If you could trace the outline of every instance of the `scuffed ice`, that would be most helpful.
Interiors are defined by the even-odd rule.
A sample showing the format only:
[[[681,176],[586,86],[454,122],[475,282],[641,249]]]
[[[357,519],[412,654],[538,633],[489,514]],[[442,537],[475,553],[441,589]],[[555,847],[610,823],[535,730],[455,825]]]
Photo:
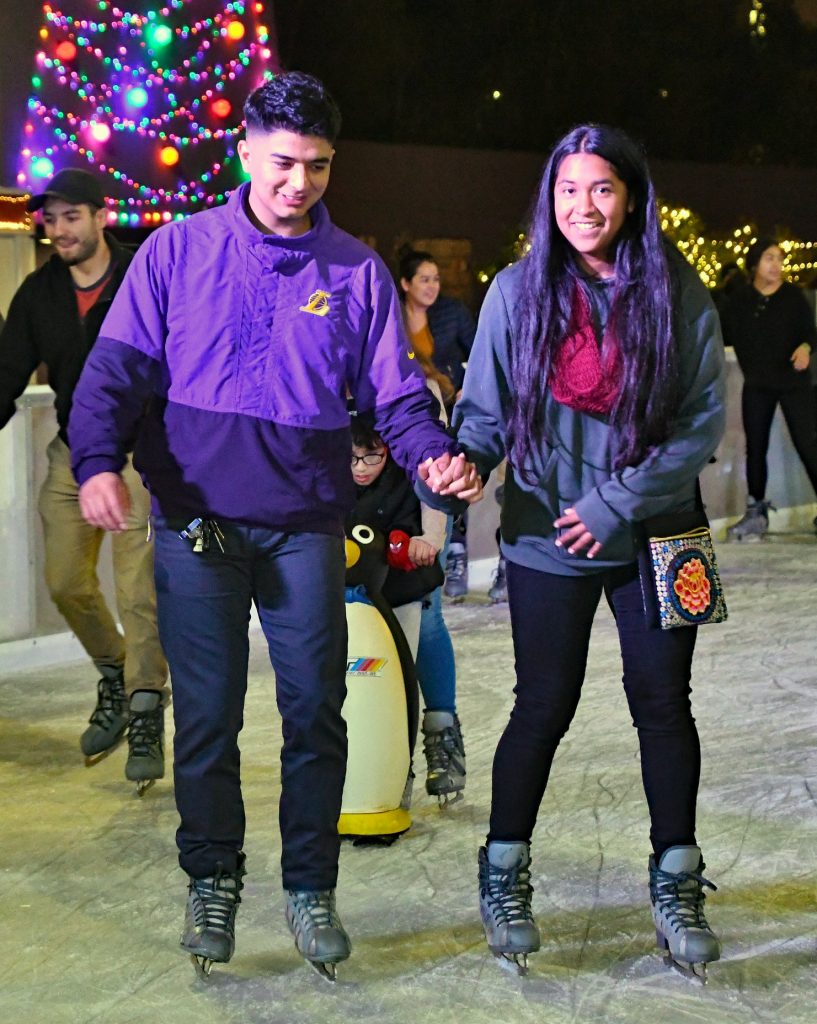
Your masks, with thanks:
[[[500,971],[484,944],[476,902],[476,853],[487,825],[491,757],[511,700],[512,658],[506,606],[489,607],[479,596],[447,612],[456,645],[469,772],[465,800],[442,812],[417,784],[414,828],[391,848],[343,848],[338,903],[355,948],[334,987],[321,984],[296,953],[284,922],[276,809],[280,731],[263,641],[254,638],[247,717],[242,744],[248,823],[248,869],[234,961],[201,984],[178,947],[186,881],[176,865],[173,835],[177,822],[168,778],[138,801],[123,776],[124,749],[92,769],[83,767],[77,740],[93,701],[94,675],[84,664],[3,678],[0,684],[0,804],[2,808],[0,970],[1,1019],[35,1024],[257,1024],[424,1023],[429,1024],[703,1022],[798,1024],[814,1020],[817,936],[817,543],[776,539],[767,544],[718,547],[731,620],[700,632],[693,697],[704,753],[698,832],[710,877],[720,889],[706,904],[710,921],[723,940],[723,960],[711,966],[705,990],[666,969],[655,947],[647,896],[647,818],[640,782],[635,733],[627,716],[612,621],[602,608],[595,629],[585,693],[574,724],[559,753],[533,845],[534,906],[544,942],[524,979]]]

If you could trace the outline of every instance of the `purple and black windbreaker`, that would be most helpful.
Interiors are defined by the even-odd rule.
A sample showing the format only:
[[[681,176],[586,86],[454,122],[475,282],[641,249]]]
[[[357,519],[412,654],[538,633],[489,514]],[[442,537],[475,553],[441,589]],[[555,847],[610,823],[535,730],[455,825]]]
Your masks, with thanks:
[[[141,246],[115,298],[74,393],[68,432],[74,471],[79,484],[101,471],[120,471],[129,448],[151,494],[154,513],[169,517],[211,516],[274,529],[342,533],[344,516],[354,503],[346,388],[361,412],[374,411],[375,423],[397,462],[413,473],[420,461],[456,449],[434,416],[436,404],[410,355],[395,288],[384,264],[372,250],[332,224],[322,203],[312,208],[312,228],[294,239],[264,234],[253,226],[244,210],[247,183],[234,192],[225,206],[161,227]]]

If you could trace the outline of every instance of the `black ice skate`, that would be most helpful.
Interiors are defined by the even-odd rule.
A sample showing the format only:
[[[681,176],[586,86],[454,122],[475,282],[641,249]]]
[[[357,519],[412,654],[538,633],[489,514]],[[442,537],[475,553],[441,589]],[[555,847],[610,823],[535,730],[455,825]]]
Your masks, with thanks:
[[[500,556],[492,577],[492,582],[488,592],[488,597],[492,604],[507,603],[508,599],[508,595],[506,569],[506,561],[504,557]]]
[[[423,746],[427,764],[426,790],[429,795],[436,797],[441,807],[461,799],[465,784],[466,773],[464,744],[460,724],[456,715],[446,711],[433,711],[425,710],[422,724]]]
[[[164,776],[164,710],[160,693],[150,690],[138,690],[131,695],[128,734],[129,753],[125,769],[125,775],[128,780],[136,782],[137,788],[137,795],[141,797],[156,781]]]
[[[539,932],[531,912],[532,887],[530,883],[530,857],[528,844],[523,842],[492,842],[479,850],[479,899],[481,916],[489,948],[502,966],[521,976],[528,974],[527,954],[540,950],[541,943]]]
[[[467,594],[468,588],[468,562],[466,549],[464,544],[455,542],[450,545],[446,562],[444,586],[444,594],[454,603],[461,603]]]
[[[747,511],[741,519],[727,528],[726,537],[728,541],[759,541],[763,539],[768,531],[770,510],[775,510],[773,505],[767,501],[755,501],[750,499],[747,504]]]
[[[224,872],[220,862],[214,876],[198,879],[190,878],[184,928],[180,943],[182,949],[189,953],[197,974],[202,979],[209,977],[213,963],[227,963],[232,958],[235,947],[235,920],[245,873],[243,853],[235,873]]]
[[[320,891],[287,891],[286,920],[295,941],[296,948],[306,961],[324,979],[331,982],[336,981],[336,965],[349,957],[352,949],[350,940],[335,909],[335,890]]]
[[[711,930],[704,915],[705,887],[715,891],[716,887],[701,875],[705,867],[698,846],[674,846],[665,851],[657,867],[653,856],[649,860],[650,894],[657,941],[660,949],[665,950],[665,964],[705,984],[707,976],[706,964],[720,959],[720,942]]]
[[[124,677],[121,669],[103,669],[103,675],[97,684],[98,694],[96,706],[89,719],[89,725],[80,737],[80,746],[85,758],[85,766],[92,766],[103,759],[116,748],[123,739],[129,718],[128,701],[124,687]]]

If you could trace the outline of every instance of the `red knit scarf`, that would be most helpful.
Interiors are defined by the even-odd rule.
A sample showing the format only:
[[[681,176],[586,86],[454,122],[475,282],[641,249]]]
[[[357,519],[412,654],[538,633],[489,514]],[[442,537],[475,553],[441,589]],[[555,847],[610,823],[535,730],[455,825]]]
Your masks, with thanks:
[[[581,412],[607,414],[611,412],[620,391],[622,366],[619,346],[614,334],[607,326],[600,347],[593,324],[589,300],[577,281],[574,288],[571,318],[567,333],[552,361],[549,384],[552,395],[559,402]]]

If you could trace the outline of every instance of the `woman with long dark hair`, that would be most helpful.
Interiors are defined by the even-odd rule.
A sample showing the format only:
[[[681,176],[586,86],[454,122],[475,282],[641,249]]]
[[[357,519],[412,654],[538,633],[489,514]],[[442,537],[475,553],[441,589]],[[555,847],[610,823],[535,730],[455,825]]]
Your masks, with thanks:
[[[592,621],[603,594],[612,610],[619,633],[624,687],[640,744],[642,776],[651,820],[650,893],[659,942],[688,967],[718,959],[720,946],[703,915],[703,863],[694,828],[701,752],[690,704],[690,677],[697,627],[665,630],[648,625],[637,568],[638,522],[651,516],[696,508],[696,477],[714,452],[724,427],[724,364],[717,315],[702,283],[661,234],[652,184],[642,150],[618,129],[582,124],[558,142],[545,168],[530,230],[531,249],[522,261],[498,273],[486,297],[455,418],[459,441],[484,477],[507,455],[508,463],[501,523],[516,665],[515,704],[495,754],[489,834],[479,856],[480,908],[490,949],[524,969],[527,954],[540,948],[540,936],[531,912],[530,842],[555,753],[575,714],[584,677]]]
[[[817,344],[817,332],[808,302],[800,288],[783,278],[784,252],[774,237],[762,236],[753,243],[746,255],[747,281],[730,295],[721,309],[721,320],[725,344],[733,346],[744,377],[741,404],[746,445],[747,509],[743,517],[727,530],[729,540],[761,539],[768,530],[770,503],[766,498],[768,448],[775,411],[780,406],[795,448],[813,488],[817,495],[817,411],[809,368],[812,346]]]

